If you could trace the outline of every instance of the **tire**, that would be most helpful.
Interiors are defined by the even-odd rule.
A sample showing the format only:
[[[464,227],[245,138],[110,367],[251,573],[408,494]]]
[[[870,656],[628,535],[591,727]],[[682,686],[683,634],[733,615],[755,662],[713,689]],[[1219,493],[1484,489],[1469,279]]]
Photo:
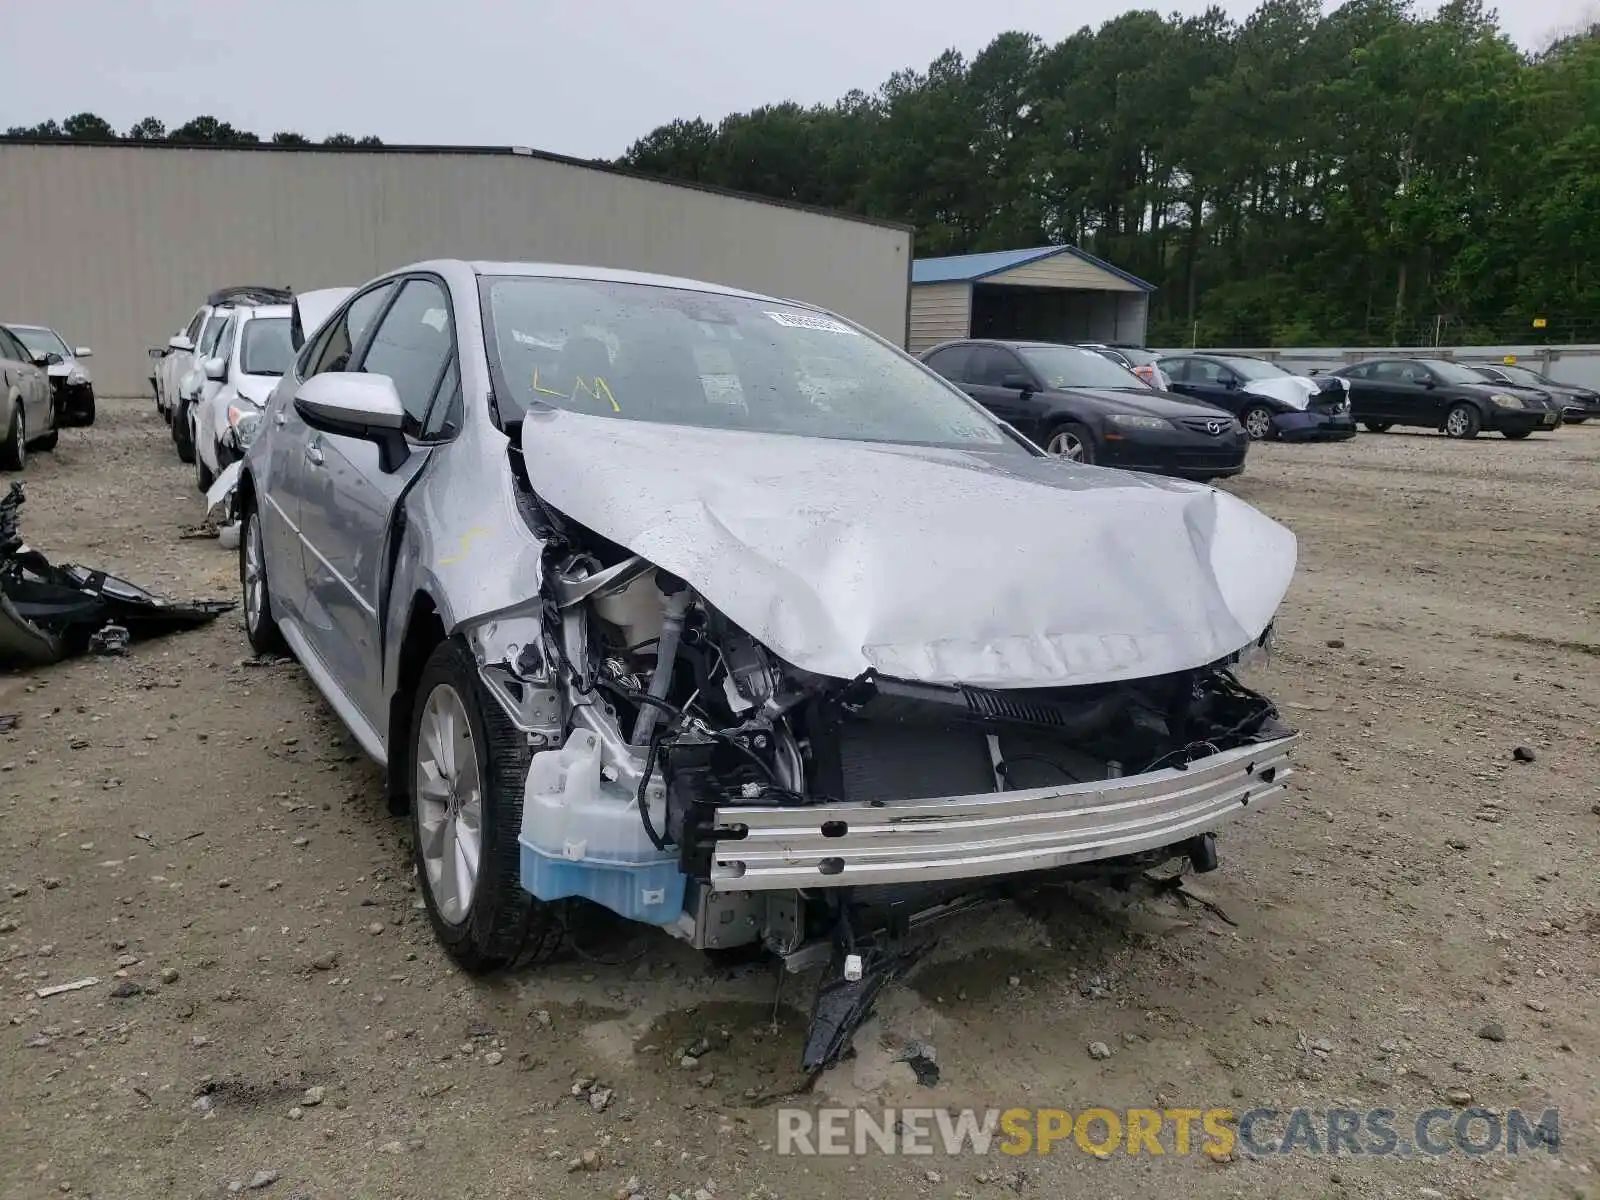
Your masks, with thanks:
[[[1050,455],[1089,465],[1095,464],[1097,457],[1093,436],[1085,426],[1076,422],[1066,422],[1051,430],[1044,447]]]
[[[1502,431],[1502,436],[1509,440],[1520,440],[1528,438],[1532,432],[1531,430],[1522,430],[1518,431]]]
[[[1371,433],[1379,434],[1386,433],[1392,426],[1392,422],[1384,421],[1368,421],[1363,423],[1364,427]]]
[[[56,411],[53,415],[53,423],[50,431],[33,442],[32,448],[45,452],[55,451],[59,441],[60,413]]]
[[[195,454],[189,415],[190,404],[186,401],[180,400],[174,410],[172,423],[173,439],[180,462],[190,464],[194,462]]]
[[[475,974],[505,969],[525,955],[547,959],[559,949],[564,930],[555,907],[533,898],[521,887],[519,843],[523,790],[531,753],[526,741],[480,684],[476,662],[461,640],[449,639],[438,645],[425,664],[414,697],[410,728],[414,861],[429,918],[440,944],[465,971]],[[465,852],[457,831],[472,830],[474,808],[479,856],[470,884],[460,879]]]
[[[1458,403],[1449,408],[1443,428],[1447,437],[1464,440],[1475,438],[1481,430],[1482,421],[1480,413],[1472,404]]]
[[[1567,417],[1563,424],[1572,425],[1583,425],[1589,418],[1586,416],[1579,416],[1575,417]]]
[[[1272,410],[1267,405],[1253,404],[1245,408],[1238,418],[1252,441],[1260,441],[1269,440],[1272,435]]]
[[[4,442],[0,444],[0,469],[11,471],[23,471],[26,466],[27,455],[25,414],[21,402],[17,401],[12,404]]]
[[[239,547],[239,575],[244,602],[246,633],[251,648],[258,655],[274,655],[286,653],[287,647],[272,613],[264,539],[258,507],[251,503],[245,509]]]
[[[215,481],[215,475],[205,464],[197,449],[194,458],[197,490],[203,493],[207,492]]]

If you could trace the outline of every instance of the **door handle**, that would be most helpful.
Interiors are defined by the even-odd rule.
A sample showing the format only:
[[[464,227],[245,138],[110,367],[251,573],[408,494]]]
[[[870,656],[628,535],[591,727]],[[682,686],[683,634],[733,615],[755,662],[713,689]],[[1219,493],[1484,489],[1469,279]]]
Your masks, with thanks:
[[[305,458],[308,463],[314,466],[320,466],[324,464],[325,458],[323,451],[318,447],[314,445],[308,445],[305,451]]]

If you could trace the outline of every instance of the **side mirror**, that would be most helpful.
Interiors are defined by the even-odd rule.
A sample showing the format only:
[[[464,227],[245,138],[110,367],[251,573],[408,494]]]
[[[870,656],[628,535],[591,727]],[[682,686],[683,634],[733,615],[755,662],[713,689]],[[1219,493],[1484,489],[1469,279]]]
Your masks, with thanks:
[[[1024,374],[1017,372],[1009,372],[1002,375],[1000,386],[1007,389],[1015,390],[1025,393],[1035,391],[1032,381]]]
[[[33,351],[29,353],[29,360],[36,366],[46,367],[50,365],[52,356],[49,353],[40,351]]]
[[[212,357],[205,360],[203,370],[206,378],[213,381],[225,381],[227,376],[227,363],[225,359],[218,357]]]
[[[1424,389],[1431,390],[1437,387],[1437,382],[1432,376],[1426,376],[1419,382]]]
[[[373,442],[379,449],[381,469],[386,472],[397,470],[409,458],[409,447],[402,431],[405,414],[392,379],[384,375],[360,373],[328,372],[311,377],[297,390],[293,401],[296,411],[307,426],[321,432]]]
[[[187,336],[180,334],[169,339],[168,346],[171,350],[186,352],[190,352],[194,349],[194,345]]]
[[[1231,376],[1225,376],[1220,382],[1224,388],[1231,391],[1238,390],[1240,386],[1240,381],[1237,377]]]
[[[80,346],[74,349],[74,357],[79,359],[91,357],[94,354],[91,348],[84,346]]]
[[[150,347],[147,352],[149,357],[153,360],[159,360],[164,358],[168,352],[167,348],[155,347]]]
[[[47,352],[45,365],[50,366],[58,365],[64,362],[63,358],[60,354],[53,352]]]

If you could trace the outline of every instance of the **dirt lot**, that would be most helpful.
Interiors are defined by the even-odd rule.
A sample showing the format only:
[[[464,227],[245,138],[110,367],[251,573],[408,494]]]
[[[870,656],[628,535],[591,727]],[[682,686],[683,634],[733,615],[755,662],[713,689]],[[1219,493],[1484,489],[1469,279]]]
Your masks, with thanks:
[[[1309,735],[1291,800],[1246,816],[1222,840],[1222,869],[1197,884],[1235,923],[1164,898],[1128,902],[1077,892],[953,922],[921,969],[886,998],[856,1057],[794,1103],[811,1109],[833,1096],[874,1105],[1397,1109],[1397,1128],[1434,1105],[1560,1110],[1562,1153],[1435,1157],[1088,1155],[1065,1141],[1049,1156],[798,1158],[776,1155],[776,1096],[795,1086],[807,979],[787,983],[775,1026],[773,973],[712,967],[663,937],[592,933],[581,955],[492,982],[465,979],[436,950],[409,874],[404,823],[385,814],[378,780],[293,663],[255,664],[235,613],[206,630],[0,682],[0,708],[21,720],[0,742],[0,1194],[204,1198],[256,1183],[266,1197],[579,1196],[713,1197],[1171,1195],[1190,1197],[1597,1197],[1600,1186],[1600,427],[1516,443],[1391,434],[1328,447],[1261,446],[1234,490],[1298,531],[1302,566],[1280,620],[1280,654],[1256,678]],[[104,405],[102,423],[29,462],[23,529],[48,554],[113,570],[171,595],[236,595],[234,559],[214,542],[180,539],[201,505],[148,402]],[[943,1077],[928,1088],[880,1048],[914,1037],[934,1044]],[[89,976],[96,986],[39,1000],[34,989]],[[608,1104],[571,1091],[589,1078],[612,1090]],[[698,1065],[680,1066],[684,1047],[705,1040]]]

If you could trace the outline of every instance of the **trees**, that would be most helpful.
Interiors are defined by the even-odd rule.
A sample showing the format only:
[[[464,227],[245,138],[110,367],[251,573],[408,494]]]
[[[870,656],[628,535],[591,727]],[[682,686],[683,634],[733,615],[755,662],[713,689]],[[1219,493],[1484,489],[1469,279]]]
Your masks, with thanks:
[[[678,120],[639,139],[618,161],[635,169],[912,223],[921,256],[1071,241],[1152,281],[1152,341],[1252,344],[1307,340],[1412,341],[1441,328],[1499,338],[1532,338],[1531,317],[1544,315],[1554,336],[1585,320],[1600,334],[1600,43],[1594,30],[1572,33],[1535,56],[1520,55],[1477,0],[1450,0],[1425,12],[1411,0],[1350,0],[1324,15],[1319,0],[1267,0],[1239,23],[1217,8],[1189,18],[1136,10],[1047,46],[1025,33],[1003,33],[970,60],[950,51],[921,71],[899,71],[870,94],[856,91],[833,106],[774,105],[720,121]]]
[[[181,144],[224,145],[254,145],[261,140],[255,133],[237,128],[211,115],[197,116],[170,131],[158,117],[150,116],[141,119],[120,136],[109,123],[94,113],[80,112],[60,122],[52,119],[32,126],[10,126],[1,137],[8,139],[67,139],[92,141],[167,142]],[[349,134],[337,133],[323,140],[323,145],[375,147],[384,145],[375,135],[357,138]],[[295,132],[283,131],[271,135],[270,144],[283,146],[311,146],[314,140]]]

